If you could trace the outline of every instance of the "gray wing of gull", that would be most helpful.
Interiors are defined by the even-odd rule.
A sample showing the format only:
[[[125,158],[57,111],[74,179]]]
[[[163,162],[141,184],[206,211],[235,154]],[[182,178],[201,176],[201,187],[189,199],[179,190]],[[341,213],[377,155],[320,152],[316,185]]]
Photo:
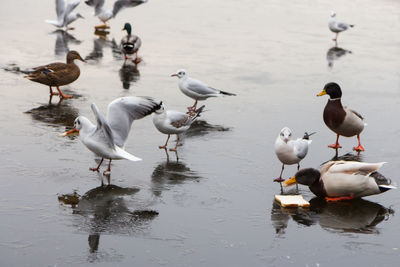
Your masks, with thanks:
[[[209,86],[202,82],[195,79],[189,78],[188,81],[188,89],[198,94],[203,95],[212,95],[219,94],[219,90],[216,89]]]
[[[66,3],[64,2],[67,0],[58,0],[54,1],[56,2],[56,8],[57,20],[62,22],[64,18],[65,10]]]
[[[85,3],[89,6],[94,7],[95,11],[94,15],[96,16],[101,13],[102,9],[102,8],[104,5],[104,0],[86,0]]]
[[[294,151],[297,157],[301,159],[302,159],[307,155],[308,151],[309,141],[307,140],[302,139],[298,139],[292,142],[294,142]]]
[[[349,24],[340,22],[338,22],[337,25],[337,27],[342,28],[340,29],[347,30],[349,28]]]
[[[191,121],[189,116],[185,113],[184,113],[177,111],[172,110],[168,110],[167,113],[167,117],[170,121],[172,126],[177,127],[175,128],[180,128],[183,126],[187,126]]]
[[[93,138],[95,138],[99,141],[105,144],[109,147],[113,149],[115,148],[114,139],[113,133],[110,126],[107,122],[94,103],[92,103],[91,108],[96,118],[97,123],[97,127],[94,134],[93,133]]]
[[[114,4],[112,12],[114,17],[124,8],[129,7],[134,7],[143,3],[147,2],[147,0],[117,0]]]
[[[107,120],[113,132],[115,144],[120,147],[123,147],[128,136],[131,128],[131,126],[134,120],[140,119],[150,114],[156,110],[160,108],[160,103],[155,102],[152,98],[146,97],[137,97],[131,96],[129,97],[124,97],[118,98],[111,102],[108,106]]]
[[[79,5],[80,1],[81,0],[74,0],[67,4],[64,14],[63,20],[64,18],[64,23],[65,23],[69,14]]]

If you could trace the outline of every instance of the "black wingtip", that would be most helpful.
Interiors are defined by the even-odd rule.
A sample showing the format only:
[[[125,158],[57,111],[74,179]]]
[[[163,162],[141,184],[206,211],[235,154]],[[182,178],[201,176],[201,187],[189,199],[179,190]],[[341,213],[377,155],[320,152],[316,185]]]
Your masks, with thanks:
[[[220,93],[224,95],[232,96],[236,96],[236,94],[227,92],[225,91],[220,90]]]

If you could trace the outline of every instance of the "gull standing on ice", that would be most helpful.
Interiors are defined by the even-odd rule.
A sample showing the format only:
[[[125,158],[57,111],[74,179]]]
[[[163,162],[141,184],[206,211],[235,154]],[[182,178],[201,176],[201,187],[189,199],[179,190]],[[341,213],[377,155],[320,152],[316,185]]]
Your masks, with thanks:
[[[336,13],[334,12],[332,12],[330,17],[328,21],[328,26],[329,28],[332,32],[336,33],[336,37],[332,40],[337,42],[338,34],[339,33],[348,29],[351,27],[354,27],[354,25],[340,22],[336,20]]]
[[[160,108],[160,104],[148,97],[135,97],[131,96],[118,98],[111,102],[108,106],[107,118],[104,118],[94,103],[90,106],[96,118],[97,125],[92,124],[90,120],[83,116],[80,116],[75,119],[73,129],[60,135],[61,136],[66,136],[78,133],[83,144],[90,150],[98,156],[102,158],[99,164],[96,168],[89,168],[93,171],[98,171],[104,159],[109,159],[108,167],[104,174],[111,171],[111,161],[114,159],[125,159],[133,161],[140,161],[141,159],[134,156],[124,150],[124,145],[129,134],[133,121],[140,119],[150,114]]]
[[[188,76],[185,70],[181,69],[176,73],[171,75],[171,77],[175,76],[179,78],[179,87],[182,92],[189,97],[195,100],[194,106],[188,107],[189,112],[192,113],[196,110],[197,102],[201,100],[204,100],[210,97],[216,97],[224,95],[235,96],[237,95],[235,94],[219,90],[209,86],[201,81],[194,79]]]
[[[94,7],[95,11],[94,15],[98,17],[103,23],[103,25],[99,25],[94,27],[97,29],[104,29],[109,28],[106,23],[107,21],[116,16],[118,12],[127,7],[134,7],[143,3],[147,3],[147,0],[118,0],[114,2],[113,9],[106,9],[104,8],[104,4],[105,0],[85,0],[85,3],[89,6]]]
[[[284,165],[289,165],[298,164],[298,171],[300,167],[299,163],[307,154],[309,145],[311,144],[312,140],[309,140],[309,136],[315,133],[308,134],[307,131],[303,138],[299,138],[295,140],[292,140],[292,132],[288,127],[284,127],[281,131],[275,142],[275,152],[278,158],[282,163],[282,167],[281,172],[279,177],[274,180],[274,181],[279,183],[283,182],[282,175],[284,169]]]
[[[66,0],[56,0],[56,7],[57,21],[47,20],[45,20],[45,22],[53,25],[59,28],[64,28],[67,30],[71,30],[75,28],[68,28],[68,25],[79,18],[84,18],[81,14],[73,12],[72,11],[79,5],[80,1],[81,0],[73,0],[66,4]]]
[[[175,148],[170,148],[169,151],[177,151],[178,144],[180,139],[179,138],[179,134],[184,132],[188,130],[196,118],[200,116],[205,106],[204,105],[194,111],[194,115],[192,116],[178,111],[170,110],[165,110],[164,106],[160,104],[159,109],[154,111],[153,118],[153,122],[155,126],[160,132],[168,135],[165,145],[158,147],[161,149],[166,149],[171,134],[177,134],[177,139]]]

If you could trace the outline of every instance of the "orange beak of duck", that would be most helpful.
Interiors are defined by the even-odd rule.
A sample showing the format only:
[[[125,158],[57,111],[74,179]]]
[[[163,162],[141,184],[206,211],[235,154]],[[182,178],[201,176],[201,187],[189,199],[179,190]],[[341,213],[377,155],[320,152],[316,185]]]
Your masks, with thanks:
[[[294,175],[293,177],[283,182],[286,187],[289,186],[296,184],[296,180]]]
[[[324,88],[317,96],[322,96],[327,94]]]
[[[59,134],[60,137],[64,137],[74,135],[79,135],[79,130],[75,128],[72,129],[66,132]]]

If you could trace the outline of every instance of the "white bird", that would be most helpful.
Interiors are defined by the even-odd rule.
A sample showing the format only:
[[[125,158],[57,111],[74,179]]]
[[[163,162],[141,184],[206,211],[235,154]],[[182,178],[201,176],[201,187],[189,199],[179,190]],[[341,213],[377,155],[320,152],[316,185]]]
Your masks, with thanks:
[[[299,138],[295,140],[292,140],[292,132],[288,127],[284,127],[281,131],[277,138],[275,142],[275,152],[278,158],[282,163],[282,167],[281,172],[279,177],[273,180],[280,183],[285,180],[281,178],[285,165],[289,165],[298,164],[298,171],[300,167],[299,163],[307,154],[308,150],[310,143],[311,145],[312,140],[309,140],[309,136],[315,133],[308,134],[307,131],[303,138]]]
[[[67,5],[66,0],[56,0],[56,7],[57,21],[49,20],[45,20],[45,22],[53,25],[59,28],[65,28],[66,30],[70,29],[74,29],[72,28],[68,28],[68,25],[79,18],[85,18],[79,13],[71,12],[79,5],[80,1],[81,0],[74,0],[70,1]]]
[[[332,12],[330,17],[328,21],[328,26],[329,28],[332,32],[336,33],[336,37],[332,40],[337,42],[338,34],[339,33],[348,29],[351,27],[354,27],[354,25],[341,22],[337,21],[336,18],[336,13],[334,12]]]
[[[164,106],[160,105],[159,109],[155,110],[153,117],[153,122],[155,126],[160,132],[168,135],[165,145],[158,147],[161,149],[166,149],[171,134],[177,134],[177,139],[175,148],[171,148],[170,151],[176,151],[179,141],[179,134],[180,134],[188,130],[196,118],[200,116],[205,106],[203,104],[199,109],[195,110],[193,116],[177,111],[171,110],[165,110]]]
[[[196,110],[197,102],[201,100],[204,100],[210,97],[218,97],[224,95],[235,96],[236,94],[231,93],[219,90],[209,86],[201,81],[194,79],[188,76],[186,70],[180,69],[175,73],[170,76],[175,76],[179,78],[179,87],[182,92],[189,97],[195,100],[194,106],[188,107],[189,112]]]
[[[95,26],[96,29],[109,28],[106,23],[107,21],[116,16],[118,12],[127,7],[134,7],[143,3],[147,3],[147,0],[118,0],[114,2],[113,9],[106,9],[104,8],[104,4],[105,0],[85,0],[85,3],[89,6],[94,7],[95,11],[94,15],[98,17],[104,24],[102,25]]]
[[[327,201],[331,201],[348,200],[381,193],[391,189],[397,188],[391,184],[391,180],[385,177],[377,171],[384,165],[385,162],[373,163],[368,163],[352,161],[330,161],[321,166],[321,171],[311,168],[302,169],[295,174],[295,176],[285,182],[286,186],[290,185],[295,182],[300,184],[307,185],[314,194],[320,197],[325,197]]]
[[[95,168],[89,168],[93,171],[98,171],[102,163],[104,158],[109,159],[108,169],[103,173],[111,171],[110,167],[112,159],[125,159],[133,161],[138,161],[142,160],[124,150],[124,145],[129,134],[133,121],[144,117],[159,109],[161,104],[148,97],[123,97],[113,100],[108,106],[107,120],[104,118],[94,103],[90,106],[96,118],[97,125],[92,124],[90,120],[83,116],[80,116],[75,119],[73,129],[59,136],[67,136],[76,133],[78,133],[83,144],[91,151],[102,158],[100,164]]]

